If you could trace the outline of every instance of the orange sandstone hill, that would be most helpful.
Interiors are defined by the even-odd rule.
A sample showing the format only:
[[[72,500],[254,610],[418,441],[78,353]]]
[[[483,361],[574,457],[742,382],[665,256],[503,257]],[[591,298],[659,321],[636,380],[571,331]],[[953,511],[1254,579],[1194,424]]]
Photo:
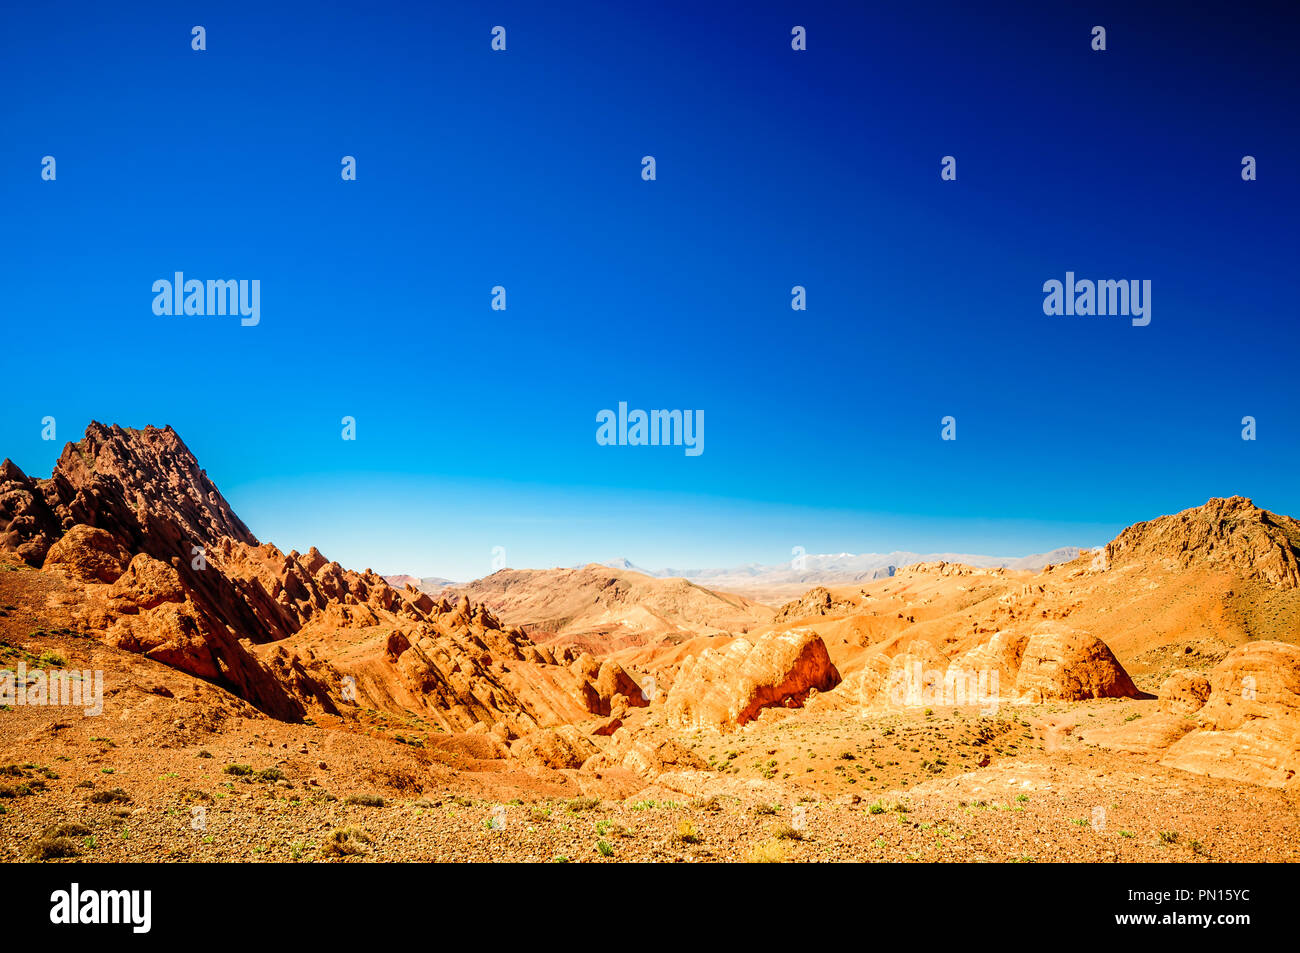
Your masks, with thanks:
[[[579,569],[503,570],[454,590],[490,607],[502,620],[525,627],[534,639],[552,645],[575,645],[594,653],[656,643],[677,644],[686,638],[741,633],[772,620],[773,609],[744,597],[708,589],[681,578],[656,578],[635,571],[591,564]]]

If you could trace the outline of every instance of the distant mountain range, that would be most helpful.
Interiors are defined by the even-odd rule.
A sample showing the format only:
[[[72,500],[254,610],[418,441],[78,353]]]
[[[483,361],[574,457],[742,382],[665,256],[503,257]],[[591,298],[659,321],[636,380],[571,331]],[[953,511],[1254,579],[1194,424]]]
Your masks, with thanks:
[[[383,577],[388,584],[397,588],[401,588],[408,584],[413,586],[421,591],[433,594],[446,587],[456,585],[454,581],[439,577],[416,577],[404,574],[396,574]]]
[[[866,581],[892,576],[898,568],[918,563],[940,561],[966,564],[982,568],[1000,567],[1022,570],[1040,570],[1046,566],[1071,561],[1079,555],[1081,548],[1071,546],[1022,557],[998,557],[972,554],[944,553],[924,554],[900,551],[883,554],[871,553],[808,554],[786,562],[767,565],[752,563],[730,568],[652,570],[641,567],[624,558],[612,559],[599,565],[628,570],[659,578],[680,577],[711,588],[726,589],[730,586],[750,587],[794,583],[812,585]]]
[[[898,551],[884,554],[872,553],[807,554],[797,560],[774,564],[750,563],[735,567],[703,569],[648,569],[622,557],[599,562],[595,565],[635,572],[655,578],[683,578],[700,585],[723,590],[734,588],[750,589],[775,585],[804,584],[809,586],[858,582],[891,577],[897,569],[917,563],[940,561],[965,564],[983,568],[1002,567],[1011,569],[1037,571],[1047,566],[1072,561],[1083,550],[1079,547],[1067,546],[1043,553],[1019,557],[997,557],[984,555],[951,553],[921,553]],[[391,584],[399,588],[408,583],[425,592],[435,593],[447,587],[462,584],[440,577],[417,577],[406,575],[389,575],[384,578]],[[568,568],[578,570],[594,563],[580,563]]]

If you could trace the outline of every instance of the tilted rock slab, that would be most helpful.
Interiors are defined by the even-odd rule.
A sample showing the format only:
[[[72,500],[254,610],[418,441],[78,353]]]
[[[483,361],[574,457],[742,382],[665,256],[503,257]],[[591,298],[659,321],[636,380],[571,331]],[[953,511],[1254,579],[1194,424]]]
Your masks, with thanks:
[[[708,649],[684,661],[666,701],[666,718],[670,724],[681,726],[730,728],[746,724],[764,708],[781,705],[794,708],[803,704],[812,692],[827,691],[840,683],[840,677],[821,638],[814,631],[796,630],[768,633],[755,642],[738,637],[722,650]]]

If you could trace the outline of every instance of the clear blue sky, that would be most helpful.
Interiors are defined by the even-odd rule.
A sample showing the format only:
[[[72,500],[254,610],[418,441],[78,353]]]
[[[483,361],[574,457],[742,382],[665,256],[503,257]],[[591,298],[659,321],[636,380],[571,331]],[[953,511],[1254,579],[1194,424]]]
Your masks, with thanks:
[[[1300,400],[1296,395],[1298,155],[1294,26],[1223,4],[1213,14],[1089,4],[686,4],[224,4],[10,4],[0,30],[0,246],[6,366],[0,452],[40,476],[89,420],[175,426],[256,535],[288,549],[315,546],[352,567],[466,578],[488,573],[494,545],[512,566],[563,565],[621,555],[653,568],[788,560],[793,545],[811,552],[949,550],[1013,555],[1106,540],[1126,524],[1238,492],[1280,512],[1300,513]],[[1153,322],[1043,315],[1041,284],[1070,270],[1082,277],[1151,279]],[[153,315],[151,283],[179,270],[191,277],[260,279],[262,321]],[[597,446],[595,414],[623,399],[632,407],[704,409],[706,450]],[[792,25],[808,27],[808,51],[790,51]],[[940,157],[957,157],[958,181],[940,181]],[[794,284],[808,287],[808,312],[789,309]],[[1259,181],[1240,180],[1244,154],[1258,157]],[[1108,51],[1090,50],[1092,25],[1107,26]],[[490,288],[507,287],[508,311],[490,311]],[[358,181],[340,180],[341,156],[357,157]],[[44,415],[57,417],[59,441],[39,440]],[[508,28],[505,54],[488,49],[495,24]],[[958,440],[939,440],[942,416],[957,417]],[[42,156],[57,157],[57,181],[40,180]],[[1239,439],[1245,414],[1258,418],[1258,440]],[[644,154],[657,157],[657,182],[639,177]],[[358,440],[340,440],[342,416],[357,418]],[[207,28],[207,51],[190,50],[193,25]]]

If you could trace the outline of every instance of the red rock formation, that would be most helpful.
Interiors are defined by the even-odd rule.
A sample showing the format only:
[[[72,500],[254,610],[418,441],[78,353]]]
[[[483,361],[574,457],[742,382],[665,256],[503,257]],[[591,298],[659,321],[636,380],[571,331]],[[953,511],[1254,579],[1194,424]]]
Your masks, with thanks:
[[[0,549],[16,552],[27,563],[38,567],[43,561],[50,548],[62,533],[60,521],[46,501],[39,482],[28,478],[11,460],[5,459],[0,466]]]
[[[478,723],[501,723],[504,736],[516,736],[543,724],[582,716],[585,708],[608,715],[612,696],[636,690],[636,683],[618,666],[605,671],[591,659],[582,668],[601,689],[555,665],[555,657],[538,651],[518,628],[504,629],[491,613],[463,597],[452,603],[408,587],[399,593],[372,571],[348,571],[313,548],[304,555],[260,543],[240,520],[172,428],[133,430],[91,423],[83,439],[65,447],[49,480],[31,480],[8,460],[0,468],[0,547],[85,584],[84,600],[72,611],[106,640],[227,688],[275,717],[298,720],[313,706],[332,712],[353,703],[429,710],[447,730],[463,731]],[[337,632],[389,632],[370,653],[348,639],[350,662],[333,665]],[[514,663],[526,670],[521,678],[508,670]]]
[[[512,755],[527,764],[553,769],[578,768],[590,757],[598,752],[597,747],[570,725],[555,729],[543,729],[515,742],[510,749]]]
[[[691,727],[708,726],[726,728],[744,725],[766,707],[802,705],[812,691],[827,691],[840,683],[840,676],[830,659],[822,639],[814,633],[803,629],[765,634],[755,642],[739,637],[720,651],[710,648],[684,661],[667,699],[667,717],[670,723]]]

